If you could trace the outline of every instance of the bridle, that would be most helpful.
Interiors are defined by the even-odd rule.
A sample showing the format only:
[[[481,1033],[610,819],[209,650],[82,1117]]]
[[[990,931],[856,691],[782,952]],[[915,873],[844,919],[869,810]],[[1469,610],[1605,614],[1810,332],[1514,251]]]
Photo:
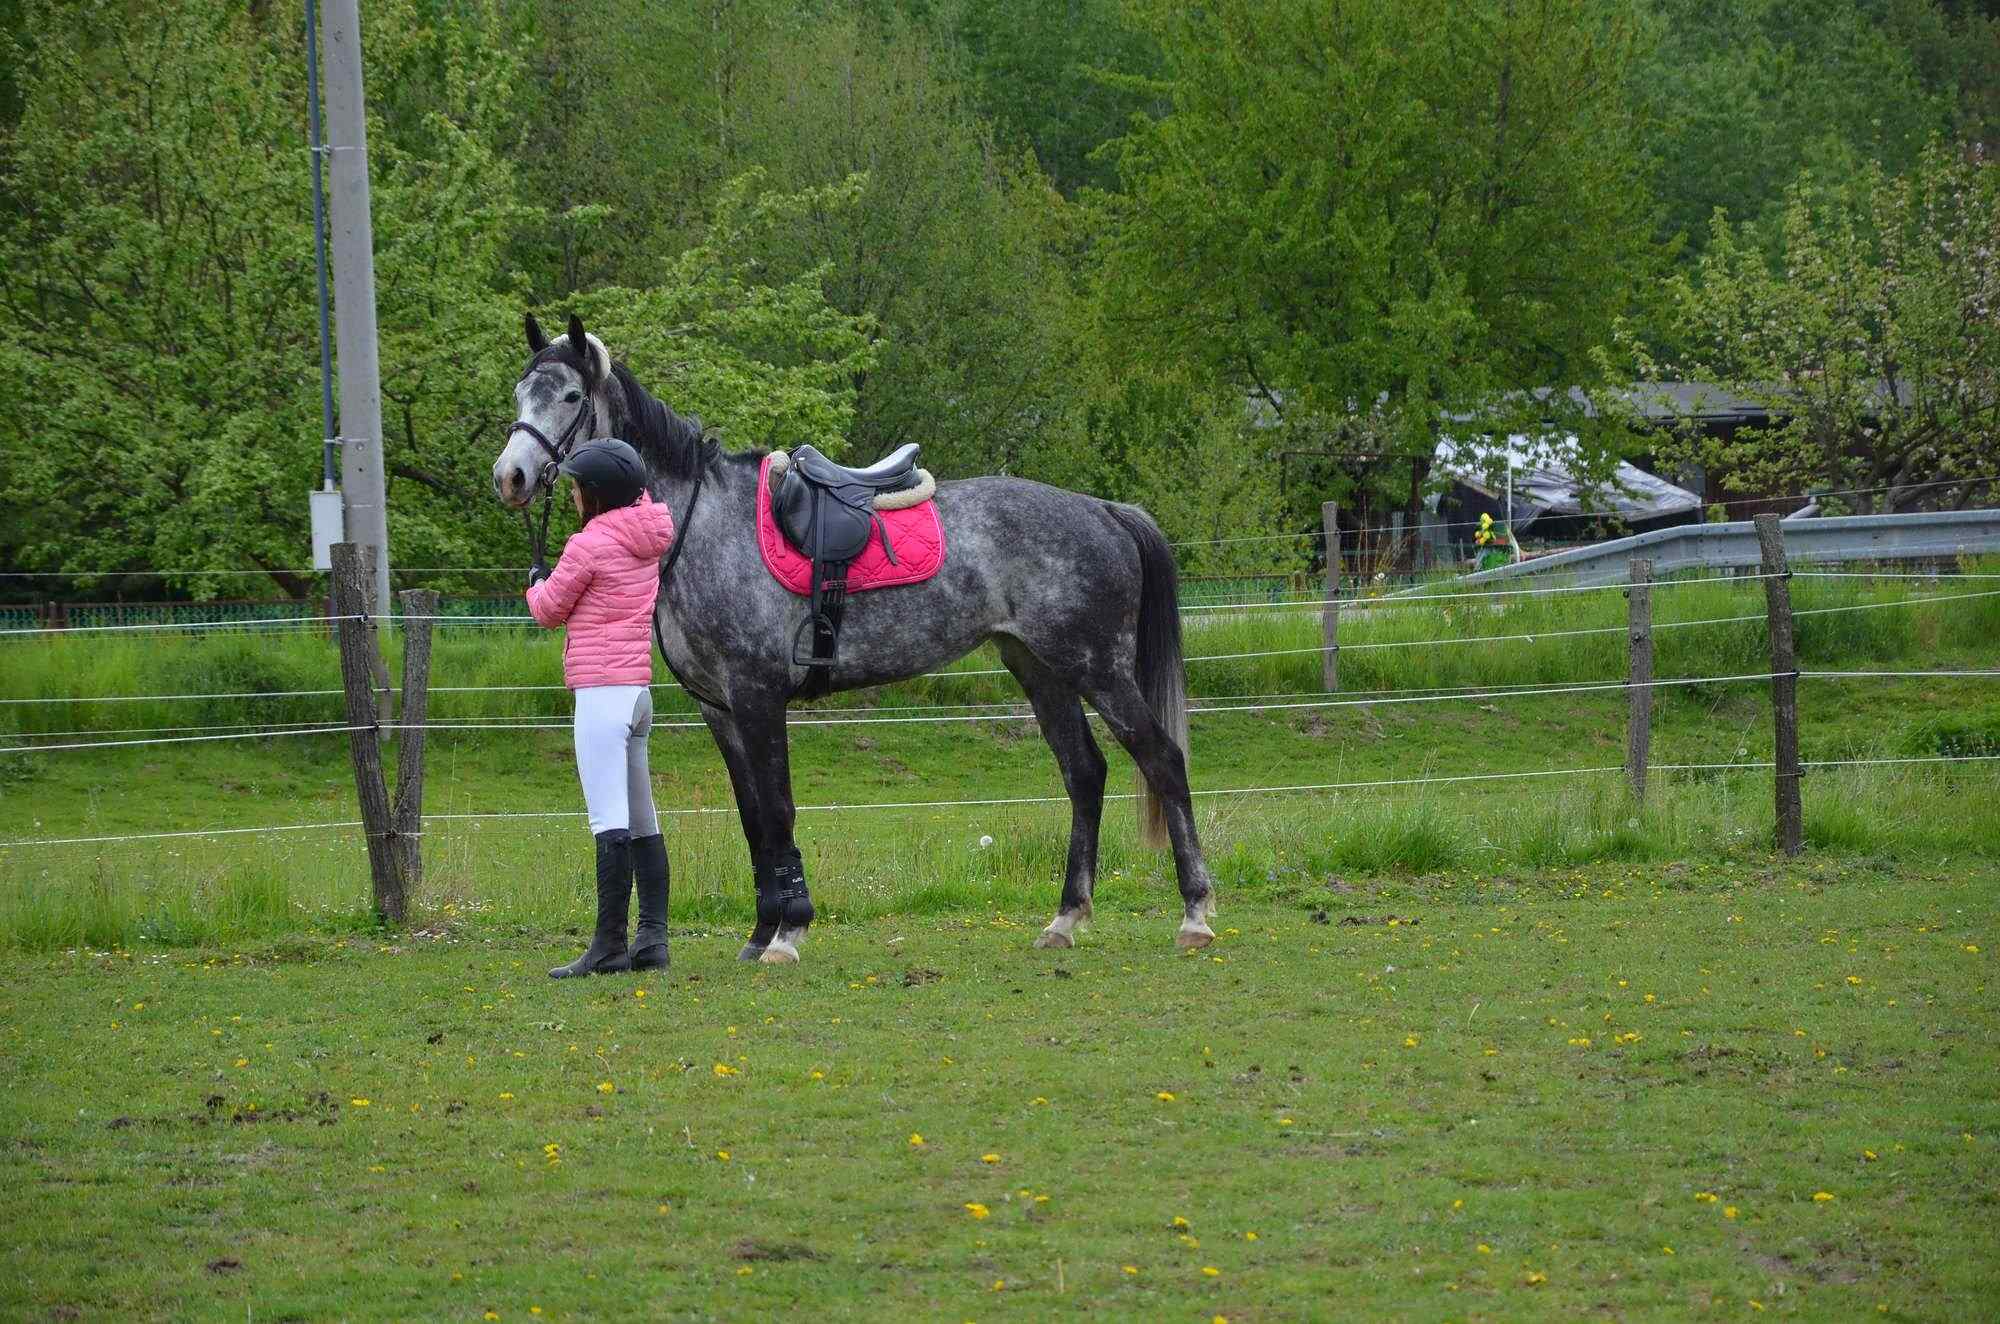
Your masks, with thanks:
[[[532,564],[544,564],[546,555],[546,532],[549,524],[556,469],[575,447],[588,419],[591,430],[595,429],[595,403],[587,392],[580,409],[557,441],[553,442],[537,427],[523,419],[514,420],[503,439],[503,446],[517,430],[527,432],[549,457],[537,475],[543,490],[541,515],[538,525],[526,508],[521,511],[531,544]],[[698,504],[707,467],[719,453],[719,446],[713,440],[703,439],[689,500],[673,542],[660,567],[660,594],[665,593],[667,579],[682,550]],[[732,710],[725,701],[713,698],[688,683],[673,666],[667,655],[656,609],[653,619],[654,635],[663,660],[684,690],[701,702],[726,714]]]
[[[542,509],[538,526],[525,507],[521,512],[530,540],[533,565],[544,563],[546,554],[546,534],[550,518],[556,473],[561,463],[575,447],[588,420],[590,431],[595,431],[595,400],[586,392],[579,410],[559,439],[553,442],[538,428],[524,419],[515,419],[503,439],[503,447],[517,431],[527,432],[549,457],[539,471],[537,480],[542,488]]]

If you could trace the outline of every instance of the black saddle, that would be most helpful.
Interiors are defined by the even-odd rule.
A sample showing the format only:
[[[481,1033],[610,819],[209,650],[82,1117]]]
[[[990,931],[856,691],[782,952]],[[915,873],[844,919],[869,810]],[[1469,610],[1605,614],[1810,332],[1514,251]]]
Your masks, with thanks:
[[[917,463],[920,445],[909,442],[872,466],[851,468],[830,461],[809,444],[791,453],[790,464],[771,492],[773,514],[780,531],[793,546],[810,559],[812,567],[810,614],[794,637],[792,663],[808,670],[794,697],[818,698],[831,690],[831,676],[846,599],[848,565],[864,551],[874,530],[881,528],[884,551],[892,565],[896,563],[893,544],[873,505],[877,495],[915,488],[921,483]],[[803,636],[809,628],[812,633],[811,652],[802,656]]]

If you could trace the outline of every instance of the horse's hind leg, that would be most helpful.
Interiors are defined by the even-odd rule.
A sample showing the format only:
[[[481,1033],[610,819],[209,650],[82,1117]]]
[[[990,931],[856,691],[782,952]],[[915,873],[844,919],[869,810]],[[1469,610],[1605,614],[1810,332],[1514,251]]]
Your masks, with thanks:
[[[1136,683],[1129,677],[1116,677],[1087,691],[1090,700],[1117,739],[1133,757],[1165,814],[1185,914],[1175,940],[1181,948],[1201,948],[1215,939],[1207,920],[1214,913],[1214,889],[1197,836],[1184,753],[1151,711]]]
[[[1000,656],[1025,689],[1041,729],[1058,762],[1073,809],[1067,866],[1058,912],[1034,943],[1039,948],[1067,948],[1073,946],[1075,929],[1091,915],[1103,796],[1107,774],[1107,763],[1092,734],[1077,691],[1053,673],[1017,641],[1009,639],[1000,643]]]

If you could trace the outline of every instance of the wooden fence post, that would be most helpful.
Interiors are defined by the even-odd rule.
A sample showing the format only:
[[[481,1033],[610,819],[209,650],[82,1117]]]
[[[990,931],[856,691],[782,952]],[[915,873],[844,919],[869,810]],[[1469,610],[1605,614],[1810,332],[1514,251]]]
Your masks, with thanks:
[[[1787,857],[1799,854],[1802,844],[1801,770],[1798,755],[1797,674],[1788,569],[1779,517],[1775,514],[1756,515],[1753,522],[1759,542],[1766,595],[1771,659],[1775,746],[1776,845]]]
[[[432,632],[439,596],[435,590],[412,589],[399,594],[403,610],[404,651],[396,784],[392,809],[393,842],[397,850],[405,898],[420,887],[423,873],[422,832],[425,745]]]
[[[380,737],[369,656],[374,650],[374,633],[368,620],[373,578],[372,551],[351,543],[337,543],[330,548],[342,676],[351,756],[370,867],[376,912],[387,922],[399,924],[404,920],[406,896],[393,837],[394,830],[380,755]]]
[[[1627,768],[1634,800],[1643,804],[1646,788],[1653,692],[1653,643],[1651,629],[1650,587],[1652,566],[1650,559],[1636,558],[1630,562],[1630,586],[1627,592],[1629,657],[1628,692]]]
[[[1322,514],[1326,559],[1324,603],[1322,614],[1323,649],[1322,654],[1322,682],[1324,691],[1330,693],[1338,692],[1338,637],[1339,615],[1338,600],[1341,572],[1341,553],[1336,502],[1325,502],[1322,506]]]

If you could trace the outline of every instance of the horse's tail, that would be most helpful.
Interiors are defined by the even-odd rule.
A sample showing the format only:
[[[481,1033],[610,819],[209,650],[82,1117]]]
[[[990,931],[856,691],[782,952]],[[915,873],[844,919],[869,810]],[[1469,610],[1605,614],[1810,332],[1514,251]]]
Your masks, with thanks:
[[[1136,506],[1107,503],[1108,511],[1131,533],[1140,554],[1142,576],[1137,632],[1137,679],[1150,711],[1186,759],[1188,744],[1188,723],[1178,589],[1178,574],[1171,548],[1151,516]],[[1157,792],[1142,774],[1137,796],[1142,844],[1157,848],[1170,844],[1164,808]]]

